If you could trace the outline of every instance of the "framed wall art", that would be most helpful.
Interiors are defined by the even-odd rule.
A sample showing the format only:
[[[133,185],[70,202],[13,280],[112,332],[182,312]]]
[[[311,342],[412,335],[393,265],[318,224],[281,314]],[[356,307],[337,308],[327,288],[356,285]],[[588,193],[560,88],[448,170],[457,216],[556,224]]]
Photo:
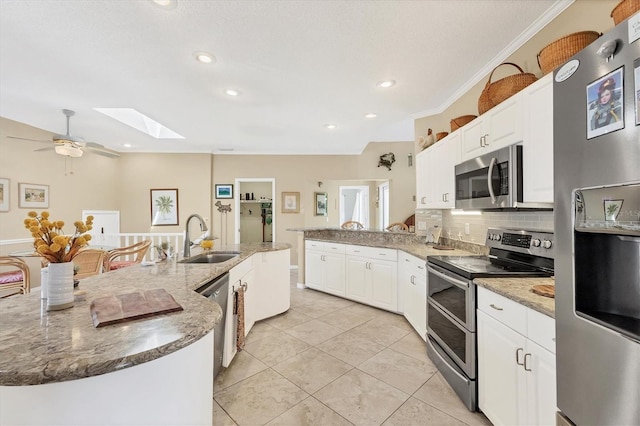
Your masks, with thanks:
[[[215,198],[218,199],[232,199],[233,197],[233,184],[215,184]]]
[[[0,178],[0,212],[8,212],[10,209],[10,180],[5,178]]]
[[[300,192],[282,192],[282,213],[299,213],[300,196]]]
[[[40,209],[49,207],[49,186],[45,185],[25,183],[19,183],[18,187],[19,195],[19,208],[33,208]]]
[[[150,189],[151,213],[151,226],[164,226],[177,225],[179,224],[178,193],[178,189]]]
[[[624,128],[624,67],[621,67],[616,70],[607,74],[588,85],[586,89],[587,95],[587,139],[591,139]]]
[[[327,208],[328,196],[326,192],[314,192],[315,210],[315,216],[327,216]]]

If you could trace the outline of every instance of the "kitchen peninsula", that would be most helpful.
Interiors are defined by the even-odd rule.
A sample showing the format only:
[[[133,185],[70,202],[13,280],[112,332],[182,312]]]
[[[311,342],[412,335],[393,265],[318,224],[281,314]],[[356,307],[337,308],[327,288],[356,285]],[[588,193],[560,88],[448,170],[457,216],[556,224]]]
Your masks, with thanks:
[[[278,251],[288,255],[289,245],[282,243],[247,243],[216,248],[221,251],[236,251],[241,254],[232,260],[215,264],[188,264],[169,260],[149,266],[138,265],[84,279],[77,288],[74,306],[68,310],[47,312],[39,292],[0,301],[0,424],[211,424],[213,383],[213,330],[223,314],[220,306],[195,292],[200,286],[261,254]],[[93,326],[89,303],[96,298],[157,288],[165,289],[183,307],[182,311],[97,328]],[[289,281],[282,283],[288,293]]]

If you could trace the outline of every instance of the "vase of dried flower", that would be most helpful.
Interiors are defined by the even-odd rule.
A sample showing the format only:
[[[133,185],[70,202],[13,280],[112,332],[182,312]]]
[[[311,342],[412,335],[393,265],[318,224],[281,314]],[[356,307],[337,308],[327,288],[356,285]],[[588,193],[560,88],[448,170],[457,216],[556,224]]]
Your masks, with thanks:
[[[48,267],[47,298],[47,311],[60,310],[72,307],[74,302],[73,262],[65,262],[63,263],[50,263]]]

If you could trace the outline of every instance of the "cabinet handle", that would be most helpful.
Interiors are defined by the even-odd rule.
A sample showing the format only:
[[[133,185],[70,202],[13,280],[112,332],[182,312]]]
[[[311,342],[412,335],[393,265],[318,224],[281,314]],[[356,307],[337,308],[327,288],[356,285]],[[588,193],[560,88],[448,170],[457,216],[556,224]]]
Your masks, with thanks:
[[[488,146],[490,144],[486,141],[489,140],[486,138],[490,135],[488,134],[486,134],[483,136],[484,140],[484,146]]]
[[[418,269],[424,269],[424,266],[418,266]]]
[[[480,147],[484,147],[484,136],[481,136],[480,139]]]
[[[241,286],[246,294],[247,290],[248,292],[248,284],[245,282],[241,284]]]
[[[529,368],[528,367],[527,360],[528,356],[530,359],[531,355],[530,353],[526,353],[524,357],[524,367],[525,371],[533,371]]]
[[[426,197],[422,197],[421,200],[421,204],[426,204]]]
[[[520,351],[523,351],[523,348],[517,348],[516,353],[516,361],[517,365],[525,366],[524,365],[524,363],[521,363],[519,360],[519,355]]]
[[[407,259],[403,259],[406,261],[404,262],[408,262],[411,260]]]
[[[387,256],[386,255],[385,253],[379,253],[379,255],[383,256]]]
[[[490,307],[494,309],[499,311],[503,311],[503,308],[501,308],[493,304],[490,304]]]

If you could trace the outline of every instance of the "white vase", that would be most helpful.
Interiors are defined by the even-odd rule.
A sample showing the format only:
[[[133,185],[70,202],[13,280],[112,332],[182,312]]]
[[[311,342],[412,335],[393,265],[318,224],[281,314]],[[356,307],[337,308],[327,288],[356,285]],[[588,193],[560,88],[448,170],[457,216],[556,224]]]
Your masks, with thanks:
[[[47,310],[60,310],[72,307],[74,302],[73,262],[66,262],[64,263],[50,263],[48,267],[47,298]]]
[[[47,299],[47,294],[48,274],[48,265],[47,267],[41,268],[41,299]]]

